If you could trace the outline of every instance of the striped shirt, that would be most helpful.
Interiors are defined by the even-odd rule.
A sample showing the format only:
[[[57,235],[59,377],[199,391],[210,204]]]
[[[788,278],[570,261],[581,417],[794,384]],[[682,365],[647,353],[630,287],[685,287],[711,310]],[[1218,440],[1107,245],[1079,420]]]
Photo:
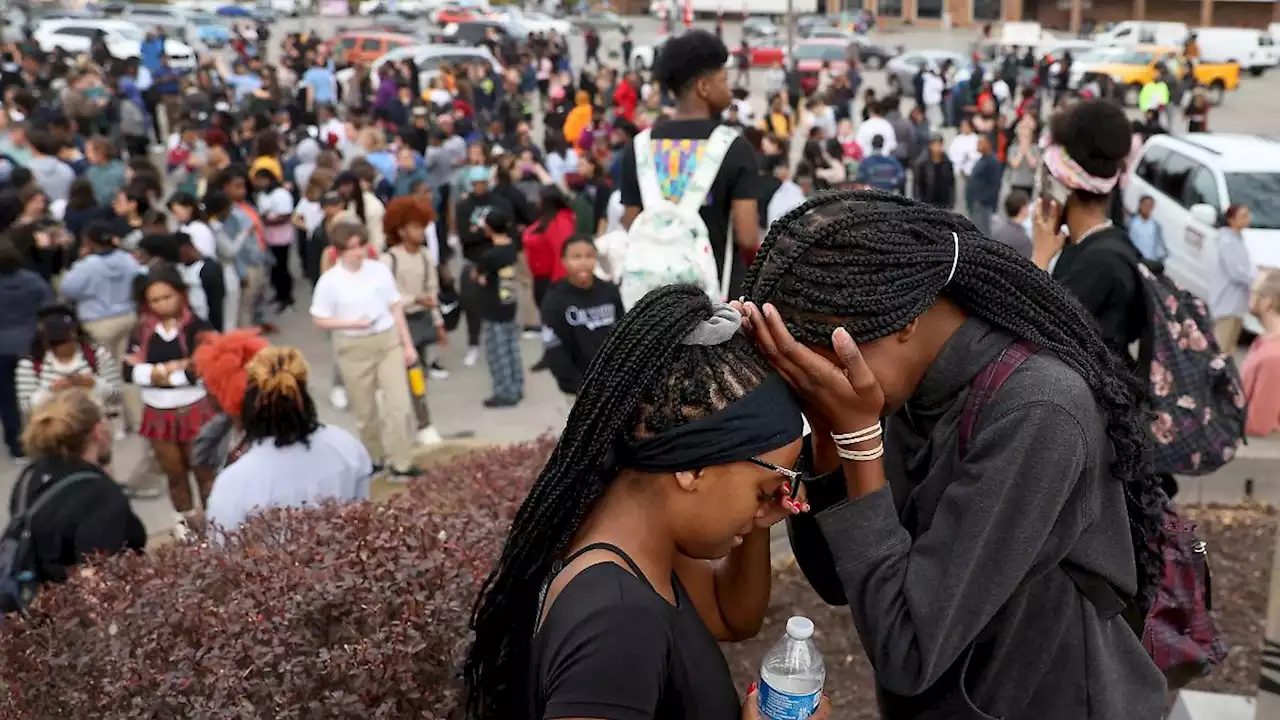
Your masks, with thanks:
[[[100,406],[107,407],[116,405],[120,402],[121,378],[119,365],[106,349],[99,345],[93,345],[94,365],[90,364],[82,351],[78,347],[73,358],[66,362],[58,360],[51,351],[46,353],[37,374],[32,358],[23,358],[18,362],[15,373],[15,383],[20,406],[25,415],[49,398],[55,381],[81,374],[91,375],[96,379],[91,393]]]

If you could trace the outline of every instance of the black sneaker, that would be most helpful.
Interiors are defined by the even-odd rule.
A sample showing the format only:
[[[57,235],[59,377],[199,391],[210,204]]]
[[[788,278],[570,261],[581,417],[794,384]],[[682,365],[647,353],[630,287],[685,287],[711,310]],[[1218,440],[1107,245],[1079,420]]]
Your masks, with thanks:
[[[376,475],[380,474],[385,471],[386,467],[385,463],[379,462],[374,462],[372,466],[372,474]]]
[[[521,398],[509,399],[492,397],[483,401],[484,407],[494,409],[514,407],[519,404]]]
[[[548,361],[545,356],[535,363],[530,369],[532,372],[536,372],[545,371],[549,369]]]
[[[409,466],[411,467],[401,470],[390,468],[387,478],[388,482],[397,483],[406,483],[413,479],[419,477],[424,473],[423,469],[417,466]]]

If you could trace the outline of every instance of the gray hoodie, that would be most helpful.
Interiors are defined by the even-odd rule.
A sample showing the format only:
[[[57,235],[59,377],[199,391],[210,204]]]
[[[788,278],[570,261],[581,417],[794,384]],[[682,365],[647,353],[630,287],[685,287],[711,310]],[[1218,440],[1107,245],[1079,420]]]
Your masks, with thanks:
[[[311,138],[305,138],[298,144],[295,154],[298,164],[295,168],[293,180],[296,193],[300,196],[305,193],[307,185],[316,168],[316,162],[321,150],[319,143]]]
[[[28,163],[28,168],[32,173],[36,182],[48,197],[50,202],[65,201],[69,198],[70,187],[76,176],[71,167],[57,157],[47,156],[35,156]]]
[[[861,643],[875,669],[881,713],[886,720],[1030,720],[1156,720],[1163,717],[1166,682],[1136,636],[1120,615],[1104,619],[1063,570],[1064,562],[1104,580],[1129,597],[1136,590],[1136,572],[1122,486],[1108,472],[1110,449],[1103,418],[1084,380],[1054,355],[1043,350],[1023,363],[987,403],[971,436],[965,460],[958,458],[957,428],[971,380],[1011,342],[1011,337],[971,317],[940,351],[904,410],[887,419],[885,437],[886,488],[849,502],[839,472],[806,483],[815,512],[788,522],[796,557],[812,584],[830,602],[848,597]]]
[[[130,254],[121,250],[111,250],[90,254],[74,263],[64,277],[60,289],[63,296],[76,302],[78,317],[85,322],[134,313],[133,284],[142,268]]]

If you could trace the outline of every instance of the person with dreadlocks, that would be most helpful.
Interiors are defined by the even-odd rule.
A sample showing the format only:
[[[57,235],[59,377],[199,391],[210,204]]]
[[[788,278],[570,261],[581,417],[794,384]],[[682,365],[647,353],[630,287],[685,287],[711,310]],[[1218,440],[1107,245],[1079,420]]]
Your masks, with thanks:
[[[1122,360],[1108,349],[1092,317],[1068,291],[1007,245],[985,237],[970,221],[953,212],[886,193],[862,191],[825,194],[809,200],[775,223],[747,275],[745,313],[753,337],[797,393],[813,430],[805,452],[806,490],[816,513],[790,519],[789,529],[798,562],[815,589],[829,604],[849,604],[860,639],[875,669],[881,713],[886,720],[990,716],[1060,720],[1152,720],[1163,716],[1166,682],[1121,611],[1127,606],[1145,615],[1161,579],[1161,518],[1167,499],[1144,461],[1146,441],[1138,381]]]
[[[156,459],[167,477],[171,501],[178,513],[179,534],[185,532],[186,516],[195,509],[187,474],[194,471],[202,501],[207,497],[214,476],[206,468],[192,468],[189,459],[190,445],[204,424],[214,413],[207,399],[205,390],[191,364],[191,357],[203,334],[212,331],[212,326],[192,313],[186,298],[187,285],[180,273],[169,263],[153,266],[145,276],[139,320],[130,338],[122,368],[125,380],[139,387],[144,408],[139,434],[149,440]]]
[[[247,378],[240,415],[240,423],[248,449],[239,459],[219,472],[209,498],[206,518],[210,525],[228,532],[236,530],[253,511],[275,507],[300,507],[317,504],[325,499],[355,501],[368,499],[373,462],[361,442],[343,429],[319,423],[315,404],[307,389],[308,366],[299,349],[284,347],[268,347],[257,352],[244,368]]]
[[[717,640],[742,640],[759,632],[769,595],[769,526],[786,515],[806,509],[792,467],[799,455],[802,419],[792,394],[740,329],[741,315],[727,305],[713,304],[700,288],[676,284],[651,291],[622,319],[600,349],[584,381],[557,446],[516,515],[499,562],[485,583],[471,622],[476,634],[463,670],[470,718],[692,718],[718,720],[758,717],[753,696],[742,709]]]

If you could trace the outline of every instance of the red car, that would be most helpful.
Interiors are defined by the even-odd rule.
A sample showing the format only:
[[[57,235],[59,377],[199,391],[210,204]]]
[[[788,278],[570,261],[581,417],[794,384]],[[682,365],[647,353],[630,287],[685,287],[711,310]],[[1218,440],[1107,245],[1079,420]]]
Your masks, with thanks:
[[[824,64],[828,64],[831,71],[836,72],[846,72],[847,43],[842,40],[813,40],[796,44],[795,57],[797,64],[797,69],[804,74],[816,74],[823,69]]]
[[[750,55],[750,67],[773,67],[781,63],[785,63],[786,48],[784,42],[779,38],[774,37],[770,38],[764,38],[748,43]],[[740,46],[733,54],[740,59],[742,52]]]
[[[436,11],[433,21],[436,25],[443,25],[453,23],[458,23],[478,19],[479,15],[467,8],[446,6]]]

